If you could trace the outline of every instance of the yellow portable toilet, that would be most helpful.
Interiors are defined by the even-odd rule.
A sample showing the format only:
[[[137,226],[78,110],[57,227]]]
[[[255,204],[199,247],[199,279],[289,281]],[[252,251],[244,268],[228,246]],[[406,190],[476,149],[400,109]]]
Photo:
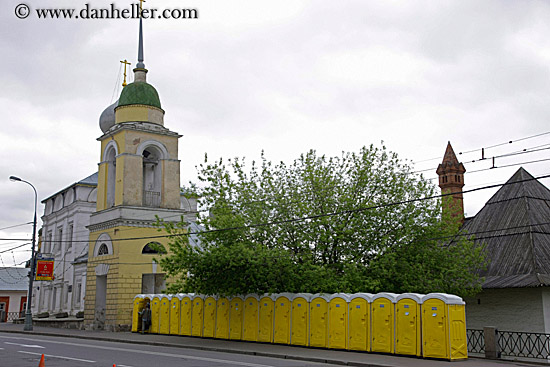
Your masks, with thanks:
[[[265,294],[259,301],[258,341],[262,342],[273,343],[273,334],[274,312],[274,304],[276,295],[269,295]]]
[[[329,296],[328,317],[328,347],[334,349],[347,349],[348,331],[348,305],[351,297],[347,294],[341,293],[337,293]]]
[[[239,296],[235,296],[230,299],[230,314],[229,318],[230,324],[230,339],[235,340],[242,340],[243,316],[243,307],[244,309],[243,301],[243,297]]]
[[[171,296],[170,303],[170,334],[175,335],[179,335],[180,319],[181,302],[182,294],[177,294]]]
[[[161,301],[159,315],[159,334],[170,334],[170,312],[171,296],[165,294],[161,296]]]
[[[290,344],[291,301],[293,294],[287,293],[276,294],[276,297],[274,311],[274,333],[273,342],[280,344]]]
[[[202,336],[203,323],[204,311],[204,295],[195,295],[192,299],[192,329],[191,336]]]
[[[395,343],[395,337],[394,306],[397,298],[397,294],[391,293],[378,293],[373,296],[371,307],[371,349],[373,352],[394,353]]]
[[[291,344],[295,345],[308,346],[309,344],[309,304],[312,295],[308,293],[299,293],[294,295],[291,300]]]
[[[216,320],[217,297],[215,296],[210,296],[205,298],[204,303],[204,310],[203,333],[202,337],[209,337],[211,338],[215,336]]]
[[[423,295],[414,293],[405,293],[399,295],[396,300],[395,311],[395,353],[397,354],[421,356],[421,308]]]
[[[256,295],[247,295],[244,300],[244,306],[243,329],[243,340],[250,341],[258,341],[259,321],[259,297]]]
[[[145,306],[146,300],[146,295],[142,294],[140,294],[135,296],[133,301],[132,322],[132,327],[131,331],[134,332],[140,332],[141,330],[141,315],[140,313]]]
[[[230,304],[228,298],[222,297],[217,300],[217,310],[216,327],[215,338],[225,339],[229,339],[229,326]]]
[[[181,294],[180,309],[180,335],[189,336],[191,335],[192,319],[192,295],[186,294]]]
[[[151,304],[151,322],[150,333],[153,333],[158,334],[159,332],[160,316],[161,296],[163,295],[153,295],[153,296],[150,306]]]
[[[320,347],[324,348],[328,347],[328,306],[329,296],[327,295],[316,294],[311,297],[310,306],[310,332],[309,345],[313,347]]]
[[[370,305],[372,301],[373,295],[369,293],[357,293],[350,296],[348,315],[349,320],[348,339],[348,350],[370,351]]]
[[[430,358],[440,358],[452,360],[463,359],[467,359],[467,344],[465,314],[465,302],[458,296],[440,293],[431,293],[423,297],[422,310],[422,337],[423,343],[422,356]]]

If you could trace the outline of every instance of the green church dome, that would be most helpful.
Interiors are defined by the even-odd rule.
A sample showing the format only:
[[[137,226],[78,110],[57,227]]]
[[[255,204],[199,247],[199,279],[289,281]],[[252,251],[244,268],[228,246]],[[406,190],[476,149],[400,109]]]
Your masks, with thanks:
[[[137,104],[152,106],[156,107],[160,109],[161,107],[159,96],[155,88],[151,85],[145,82],[133,82],[124,87],[121,93],[119,100],[118,106],[134,105]]]

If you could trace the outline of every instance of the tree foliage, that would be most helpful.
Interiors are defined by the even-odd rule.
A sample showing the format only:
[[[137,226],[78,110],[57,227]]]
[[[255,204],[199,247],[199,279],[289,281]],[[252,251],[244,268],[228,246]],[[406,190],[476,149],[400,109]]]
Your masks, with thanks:
[[[174,279],[169,290],[212,294],[230,295],[250,293],[301,292],[427,292],[436,291],[467,295],[479,291],[480,281],[474,271],[484,265],[483,253],[467,237],[457,237],[451,246],[448,241],[458,230],[458,219],[441,217],[441,202],[435,198],[439,192],[432,183],[413,173],[412,167],[384,147],[363,147],[358,153],[343,153],[338,158],[319,155],[313,150],[303,154],[290,165],[283,163],[274,164],[266,159],[263,153],[260,162],[246,163],[245,159],[232,159],[210,162],[206,159],[198,168],[201,185],[194,188],[201,201],[201,207],[210,208],[210,214],[198,219],[204,230],[200,235],[201,247],[188,246],[185,235],[172,237],[169,254],[160,259],[161,266]],[[185,230],[185,224],[162,223],[169,234],[182,234]]]

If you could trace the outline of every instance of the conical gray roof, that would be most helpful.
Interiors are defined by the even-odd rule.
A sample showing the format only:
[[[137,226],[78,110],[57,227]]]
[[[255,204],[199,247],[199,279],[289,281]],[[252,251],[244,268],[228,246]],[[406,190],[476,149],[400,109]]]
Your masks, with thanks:
[[[538,181],[524,169],[520,168],[493,196],[480,211],[476,216],[466,221],[463,227],[464,230],[475,235],[476,242],[483,242],[490,262],[487,269],[479,274],[486,278],[482,288],[498,288],[519,287],[550,286],[550,190]]]

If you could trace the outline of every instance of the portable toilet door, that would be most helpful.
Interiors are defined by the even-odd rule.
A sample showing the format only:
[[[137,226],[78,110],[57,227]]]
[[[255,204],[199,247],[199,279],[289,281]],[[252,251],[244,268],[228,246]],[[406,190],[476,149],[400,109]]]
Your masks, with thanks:
[[[328,347],[328,296],[326,295],[314,294],[310,302],[310,340],[309,345],[313,347],[320,347],[324,348]]]
[[[187,336],[191,336],[192,318],[192,300],[190,295],[186,294],[182,294],[180,304],[180,335]]]
[[[422,312],[422,331],[423,345],[422,356],[430,358],[439,358],[453,360],[467,358],[467,347],[464,302],[459,296],[440,293],[431,293],[423,297]]]
[[[216,329],[215,338],[225,339],[229,339],[229,317],[230,311],[229,313],[230,307],[229,300],[224,297],[217,299],[217,308]]]
[[[370,351],[370,305],[373,295],[368,293],[358,293],[350,296],[348,315],[349,319],[349,328],[348,332],[349,336],[348,341],[348,350],[366,351]]]
[[[195,295],[192,300],[192,331],[191,336],[202,336],[203,323],[204,311],[204,302],[203,297],[205,296],[199,295]]]
[[[449,352],[446,308],[445,301],[445,297],[443,297],[439,294],[430,294],[423,297],[422,312],[422,321],[423,357],[449,359]]]
[[[137,332],[141,331],[141,312],[145,306],[145,295],[141,294],[135,296],[133,301],[132,322],[132,327],[131,331],[133,332]]]
[[[349,294],[338,293],[329,296],[328,321],[328,347],[334,349],[347,349],[348,329],[348,312]]]
[[[277,295],[275,302],[274,315],[274,333],[273,342],[280,344],[289,344],[290,340],[291,302],[292,294],[288,293],[283,293]]]
[[[396,300],[395,311],[395,317],[396,323],[395,330],[395,354],[421,356],[421,315],[420,311],[422,302],[423,295],[412,293],[405,293],[398,296]]]
[[[151,303],[151,322],[150,333],[154,333],[158,335],[159,331],[160,315],[161,295],[154,295],[152,300]]]
[[[373,352],[394,353],[394,303],[395,305],[397,295],[393,293],[378,293],[373,296],[373,300],[371,306],[371,338],[371,349]]]
[[[178,295],[173,295],[170,299],[170,329],[169,331],[171,335],[179,335],[180,319],[181,298],[181,294],[176,294]]]
[[[229,318],[230,330],[230,340],[242,340],[243,316],[243,298],[239,296],[231,297],[230,304],[230,314]]]
[[[160,311],[159,334],[170,334],[170,295],[162,295],[161,298]]]
[[[293,296],[291,302],[291,344],[305,346],[309,345],[309,302],[312,295],[305,293],[300,293]]]
[[[244,301],[244,308],[243,331],[243,340],[250,341],[258,341],[259,317],[259,297],[256,295],[247,295]]]
[[[465,310],[465,302],[460,297],[448,295],[449,297],[447,301],[448,309],[448,315],[450,334],[450,359],[453,360],[464,359],[468,358],[467,349],[466,319]]]
[[[260,299],[259,304],[258,339],[259,342],[273,343],[273,334],[274,312],[274,296],[265,295]]]
[[[216,297],[212,296],[208,296],[204,301],[204,308],[203,335],[201,336],[206,337],[213,338],[215,334],[216,322],[216,312],[217,306]]]

